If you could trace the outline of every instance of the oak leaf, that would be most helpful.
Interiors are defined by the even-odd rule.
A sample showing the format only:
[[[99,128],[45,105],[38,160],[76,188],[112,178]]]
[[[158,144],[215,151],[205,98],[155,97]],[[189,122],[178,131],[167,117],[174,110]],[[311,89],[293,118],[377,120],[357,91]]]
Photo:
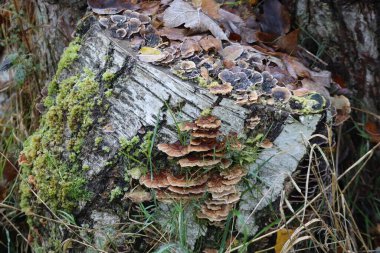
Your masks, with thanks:
[[[215,21],[204,13],[199,9],[193,8],[190,4],[185,2],[181,0],[174,0],[166,10],[163,14],[163,20],[166,27],[172,28],[184,25],[185,27],[197,32],[204,32],[209,31],[217,38],[228,41],[228,38],[224,32]]]

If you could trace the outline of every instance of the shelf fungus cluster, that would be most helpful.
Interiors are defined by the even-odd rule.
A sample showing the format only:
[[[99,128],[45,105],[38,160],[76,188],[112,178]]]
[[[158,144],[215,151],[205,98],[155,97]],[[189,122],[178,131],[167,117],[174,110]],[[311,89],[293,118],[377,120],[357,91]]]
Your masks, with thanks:
[[[133,11],[129,10],[125,10],[122,14],[117,14],[106,16],[100,16],[98,20],[100,26],[105,29],[109,30],[112,37],[120,39],[132,39],[135,48],[139,48],[144,45],[146,46],[153,47],[157,46],[161,43],[161,39],[156,30],[151,24],[151,18],[147,15],[143,14]],[[140,36],[133,36],[138,35]]]
[[[155,8],[144,9],[144,5],[135,8],[141,12],[130,10],[120,10],[119,14],[107,15],[99,15],[98,20],[101,27],[110,31],[110,36],[120,39],[128,39],[132,48],[139,52],[137,56],[141,61],[169,67],[172,73],[184,80],[190,80],[209,90],[212,94],[220,96],[231,96],[239,106],[249,106],[253,104],[262,104],[280,107],[293,113],[300,114],[318,113],[327,108],[329,104],[327,98],[302,86],[302,79],[313,81],[313,72],[307,68],[294,57],[284,56],[279,53],[273,53],[260,47],[241,44],[233,44],[212,32],[208,33],[189,33],[188,29],[180,27],[180,23],[173,25],[174,19],[168,17],[174,10],[178,11],[186,6],[189,10],[182,14],[186,15],[194,7],[180,0],[167,4],[162,2],[154,4]],[[297,91],[298,87],[306,91],[301,94]],[[183,18],[176,15],[175,20]],[[177,10],[177,5],[182,7]],[[195,8],[193,13],[198,13]]]
[[[164,143],[158,144],[158,149],[168,155],[169,158],[175,160],[179,167],[179,170],[175,168],[161,170],[152,174],[148,174],[140,178],[140,184],[156,190],[156,196],[158,200],[165,202],[170,202],[178,200],[205,199],[198,214],[198,218],[206,218],[213,222],[225,220],[234,203],[238,202],[240,198],[240,194],[236,186],[245,174],[245,170],[240,166],[233,165],[232,161],[228,156],[228,149],[238,150],[242,149],[242,144],[238,143],[236,135],[232,135],[228,137],[222,136],[219,130],[222,122],[215,116],[210,115],[208,116],[202,116],[193,122],[182,124],[181,131],[188,131],[191,137],[189,142],[186,146],[179,143],[168,144]]]

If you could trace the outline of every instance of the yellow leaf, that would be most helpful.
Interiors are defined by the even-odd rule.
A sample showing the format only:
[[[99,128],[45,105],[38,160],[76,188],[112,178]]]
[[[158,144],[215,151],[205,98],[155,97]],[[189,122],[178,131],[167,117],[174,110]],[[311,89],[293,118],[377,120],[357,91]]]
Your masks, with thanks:
[[[294,230],[290,229],[281,229],[277,231],[277,235],[275,247],[275,251],[276,253],[280,253],[283,247],[286,242],[290,237],[293,234]]]
[[[162,52],[158,49],[150,47],[142,47],[140,50],[140,54],[145,55],[160,55],[161,53]]]

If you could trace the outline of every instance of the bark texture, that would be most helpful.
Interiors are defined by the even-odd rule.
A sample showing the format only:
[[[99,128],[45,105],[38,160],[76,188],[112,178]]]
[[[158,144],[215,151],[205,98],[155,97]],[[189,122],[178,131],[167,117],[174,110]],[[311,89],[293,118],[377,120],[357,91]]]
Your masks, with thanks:
[[[292,11],[296,24],[304,30],[303,37],[308,38],[305,42],[305,46],[314,53],[318,54],[318,48],[322,54],[321,58],[329,64],[328,68],[334,73],[339,74],[344,80],[348,87],[355,92],[355,98],[362,100],[364,108],[372,108],[378,112],[380,111],[380,102],[378,98],[380,94],[380,75],[378,70],[380,65],[379,57],[380,41],[380,1],[337,1],[331,0],[327,1],[321,0],[287,0],[287,5]],[[308,36],[307,33],[313,37]]]

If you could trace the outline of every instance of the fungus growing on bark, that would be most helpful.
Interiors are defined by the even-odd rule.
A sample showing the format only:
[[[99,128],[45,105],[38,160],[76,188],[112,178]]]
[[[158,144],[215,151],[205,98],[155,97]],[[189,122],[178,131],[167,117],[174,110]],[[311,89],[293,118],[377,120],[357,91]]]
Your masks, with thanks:
[[[208,114],[198,118],[192,122],[183,123],[180,127],[182,131],[188,131],[191,137],[189,144],[183,145],[178,143],[170,144],[164,143],[158,144],[158,149],[171,157],[178,158],[177,164],[181,167],[180,174],[168,169],[160,171],[152,175],[148,174],[140,178],[140,184],[156,189],[156,196],[159,201],[170,202],[178,200],[185,201],[204,196],[207,192],[210,195],[205,203],[201,205],[201,211],[196,215],[200,218],[206,218],[212,221],[222,221],[226,219],[229,212],[240,198],[240,194],[236,187],[246,172],[241,166],[232,166],[233,162],[225,151],[227,150],[227,141],[231,150],[240,150],[244,147],[237,139],[237,134],[233,134],[226,136],[222,140],[216,139],[220,134],[219,130],[222,123],[220,119],[212,115]]]
[[[120,28],[116,30],[115,33],[116,36],[114,37],[118,37],[116,38],[122,39],[126,37],[127,35],[127,30],[123,28]]]
[[[140,181],[140,184],[144,185],[148,188],[161,188],[169,186],[169,183],[167,179],[167,176],[169,172],[165,170],[161,171],[152,175],[149,173],[141,177],[140,178],[139,183]]]
[[[309,93],[305,95],[300,97],[296,96],[292,96],[289,101],[289,105],[292,111],[295,113],[305,114],[316,113],[323,111],[326,107],[328,102],[321,94],[314,92],[309,92]]]
[[[254,117],[250,117],[252,118],[247,119],[247,128],[250,129],[255,129],[258,124],[259,124],[261,119],[259,118],[261,117],[256,116]]]
[[[229,83],[224,83],[226,84],[218,85],[214,85],[209,88],[210,93],[214,94],[215,95],[225,95],[229,94],[233,90],[233,86]]]
[[[162,143],[157,145],[158,150],[159,150],[165,153],[170,157],[181,157],[189,153],[189,151],[188,146],[182,146],[181,144],[177,143],[170,144],[164,143]]]
[[[272,96],[275,102],[281,102],[285,103],[288,102],[291,96],[291,94],[290,90],[284,87],[280,87],[278,86],[272,89]]]
[[[271,90],[276,86],[278,81],[275,79],[273,77],[269,72],[265,71],[261,73],[262,77],[263,77],[263,81],[261,85],[261,89],[263,93],[268,95],[271,94]]]
[[[272,148],[273,146],[273,144],[270,140],[266,139],[262,141],[259,145],[259,147],[266,149]]]
[[[128,29],[128,36],[127,34],[128,38],[129,38],[134,34],[138,33],[141,29],[141,21],[139,19],[135,18],[131,18],[127,23]]]
[[[127,17],[124,15],[111,15],[110,18],[112,22],[118,25],[120,25],[126,22],[127,21]]]
[[[108,29],[110,27],[110,23],[108,18],[102,17],[100,17],[98,21],[101,27]]]

